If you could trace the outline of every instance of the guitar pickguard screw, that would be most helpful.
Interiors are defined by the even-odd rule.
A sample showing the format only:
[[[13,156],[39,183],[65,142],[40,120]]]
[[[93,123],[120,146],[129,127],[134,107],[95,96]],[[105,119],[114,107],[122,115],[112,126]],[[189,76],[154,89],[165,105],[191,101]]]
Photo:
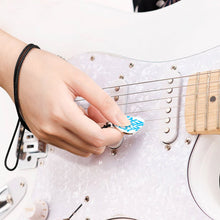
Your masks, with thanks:
[[[171,150],[171,147],[168,143],[166,146],[165,144],[165,148],[167,151]]]
[[[50,152],[54,152],[54,148],[51,146],[50,145],[49,150]]]
[[[117,87],[116,85],[115,90],[117,93],[120,89],[120,87],[118,86]]]
[[[176,66],[172,66],[171,68],[172,70],[176,70],[178,68]]]
[[[86,196],[85,199],[86,202],[89,202],[90,199],[89,196]]]
[[[114,96],[114,100],[117,102],[119,100],[119,96]]]
[[[125,76],[121,75],[120,74],[119,79],[124,79],[124,77]]]
[[[191,139],[190,138],[186,138],[185,143],[189,145],[191,143]]]
[[[21,182],[20,185],[22,187],[26,186],[25,185],[25,183]]]
[[[95,59],[94,55],[93,57],[92,55],[90,58],[91,61],[94,61]]]
[[[117,149],[112,149],[111,151],[111,155],[114,156],[117,154]]]
[[[132,64],[131,62],[129,65],[129,68],[133,68],[134,66],[133,62]]]
[[[44,166],[44,160],[40,160],[38,161],[39,165],[40,166],[42,166],[40,167]]]

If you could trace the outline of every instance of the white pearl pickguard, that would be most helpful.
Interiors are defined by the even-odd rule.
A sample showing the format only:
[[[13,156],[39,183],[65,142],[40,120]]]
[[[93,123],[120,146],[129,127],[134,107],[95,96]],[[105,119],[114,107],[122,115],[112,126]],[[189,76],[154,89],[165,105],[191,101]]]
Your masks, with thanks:
[[[103,155],[86,158],[81,158],[60,149],[56,148],[51,153],[50,150],[43,166],[39,166],[36,184],[33,196],[34,200],[44,200],[48,202],[50,209],[49,220],[55,220],[67,218],[84,200],[85,196],[89,196],[90,200],[82,206],[73,218],[79,220],[88,218],[92,220],[98,220],[109,219],[118,216],[124,216],[140,220],[153,219],[209,219],[198,207],[189,192],[187,180],[187,165],[190,153],[197,137],[186,133],[184,118],[184,95],[181,99],[179,117],[179,127],[177,139],[172,143],[169,152],[165,149],[162,138],[164,129],[168,125],[162,120],[153,120],[163,118],[167,105],[166,100],[160,100],[132,105],[127,105],[126,111],[138,111],[142,109],[148,109],[146,113],[128,114],[139,116],[145,120],[145,125],[140,132],[133,136],[127,136],[114,157],[111,153],[111,149],[107,148]],[[171,66],[175,65],[182,76],[189,75],[201,71],[218,69],[220,65],[220,49],[218,47],[204,53],[183,59],[166,62],[156,63],[140,61],[99,53],[89,53],[70,59],[71,63],[87,73],[102,87],[112,86],[112,82],[118,79],[122,74],[126,83],[142,82],[170,77]],[[159,99],[167,96],[167,90],[160,90],[159,92],[128,96],[127,102],[138,101],[149,99]],[[137,87],[129,88],[129,92],[133,92],[137,89],[144,90],[167,87],[167,81],[154,84],[144,84]],[[183,78],[182,84],[187,85],[187,78]],[[189,145],[184,141],[188,138],[192,141]],[[94,61],[90,60],[90,56],[94,56]],[[186,87],[183,87],[182,93],[184,94]],[[135,65],[129,67],[130,62]]]

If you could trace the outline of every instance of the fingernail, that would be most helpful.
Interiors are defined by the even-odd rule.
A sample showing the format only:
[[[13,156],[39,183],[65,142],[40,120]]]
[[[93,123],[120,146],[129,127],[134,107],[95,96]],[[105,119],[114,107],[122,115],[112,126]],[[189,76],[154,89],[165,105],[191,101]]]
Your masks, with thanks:
[[[117,119],[116,123],[117,121],[116,125],[124,127],[130,125],[130,121],[128,119],[123,113],[120,113],[116,115],[116,121]]]

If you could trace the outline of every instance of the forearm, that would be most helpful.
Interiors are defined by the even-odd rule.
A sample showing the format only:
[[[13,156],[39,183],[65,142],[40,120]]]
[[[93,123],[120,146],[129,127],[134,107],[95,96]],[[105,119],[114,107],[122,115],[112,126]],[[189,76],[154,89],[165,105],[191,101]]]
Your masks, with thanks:
[[[11,36],[0,29],[0,86],[5,89],[12,98],[13,98],[13,76],[15,65],[19,55],[24,47],[25,47],[25,43]]]

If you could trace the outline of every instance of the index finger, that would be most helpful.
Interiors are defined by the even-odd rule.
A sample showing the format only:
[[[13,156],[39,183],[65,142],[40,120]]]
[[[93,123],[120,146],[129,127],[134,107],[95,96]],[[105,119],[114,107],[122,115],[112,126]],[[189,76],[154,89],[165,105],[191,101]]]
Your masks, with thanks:
[[[75,78],[73,85],[74,90],[82,97],[87,100],[90,104],[94,105],[103,115],[104,117],[114,124],[122,126],[126,126],[130,124],[129,120],[127,118],[113,99],[102,89],[87,75],[81,71],[79,70],[80,72],[77,77],[77,81]]]

